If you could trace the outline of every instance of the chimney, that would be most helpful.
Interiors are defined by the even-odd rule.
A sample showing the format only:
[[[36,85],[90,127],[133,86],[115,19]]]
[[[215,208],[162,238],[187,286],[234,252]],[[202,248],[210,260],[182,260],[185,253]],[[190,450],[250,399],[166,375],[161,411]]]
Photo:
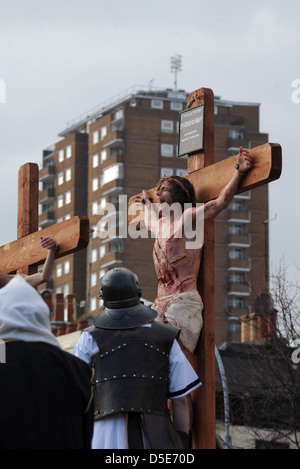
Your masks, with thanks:
[[[247,342],[250,340],[250,334],[249,321],[250,319],[248,315],[245,315],[241,316],[241,341],[242,343]]]
[[[267,322],[267,335],[270,337],[276,337],[277,335],[277,310],[275,309],[273,309],[269,314]]]
[[[46,289],[42,291],[41,294],[42,299],[44,300],[47,305],[49,309],[50,313],[49,312],[50,319],[51,321],[52,309],[52,295],[50,290],[46,290]]]
[[[249,315],[249,321],[250,337],[250,341],[253,341],[257,339],[258,337],[258,317],[256,313],[254,312]]]
[[[55,321],[64,321],[64,297],[63,293],[56,293],[56,308]]]
[[[269,337],[277,337],[277,310],[273,306],[273,300],[269,294],[261,294],[256,300],[254,306],[254,312],[248,315],[241,316],[241,342],[253,341]]]
[[[80,320],[77,325],[77,330],[82,330],[86,328],[87,326],[88,328],[88,321],[86,320]]]
[[[66,327],[66,334],[72,333],[73,332],[77,330],[77,324],[75,323],[69,323]]]
[[[257,325],[258,327],[258,339],[261,339],[266,337],[267,335],[267,320],[264,314],[259,314],[258,317]]]
[[[62,325],[58,327],[57,330],[56,335],[57,337],[63,335],[65,335],[66,331],[66,326],[64,325]]]
[[[71,294],[67,295],[67,304],[68,318],[68,322],[72,323],[75,320],[76,316],[76,297],[74,294]]]

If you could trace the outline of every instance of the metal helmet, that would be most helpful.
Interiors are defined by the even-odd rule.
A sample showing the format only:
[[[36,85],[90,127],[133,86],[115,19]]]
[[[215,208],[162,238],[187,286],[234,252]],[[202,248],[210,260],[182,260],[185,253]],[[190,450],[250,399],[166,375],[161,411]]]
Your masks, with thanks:
[[[116,267],[107,272],[99,281],[100,295],[104,303],[104,308],[100,314],[95,318],[94,323],[96,327],[108,329],[122,329],[133,328],[153,321],[157,316],[157,312],[149,307],[140,302],[141,291],[138,287],[138,277],[133,272],[126,268],[120,267]]]

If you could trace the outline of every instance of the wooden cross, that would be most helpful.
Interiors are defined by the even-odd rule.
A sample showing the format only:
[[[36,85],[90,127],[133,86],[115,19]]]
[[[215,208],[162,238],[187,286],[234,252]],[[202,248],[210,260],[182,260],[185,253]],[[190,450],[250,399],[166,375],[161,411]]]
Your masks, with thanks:
[[[34,163],[27,163],[20,168],[18,176],[18,205],[17,240],[0,247],[0,271],[7,273],[20,273],[31,274],[36,272],[38,265],[43,264],[47,255],[47,250],[40,245],[40,237],[49,236],[56,240],[60,248],[56,258],[59,258],[78,251],[85,248],[89,242],[89,218],[81,216],[76,216],[70,219],[38,231],[39,175],[38,165]]]
[[[198,279],[198,289],[203,300],[204,307],[203,314],[203,326],[196,350],[190,360],[203,385],[192,394],[195,416],[193,435],[193,447],[199,449],[212,449],[216,447],[215,386],[215,331],[214,296],[214,221],[208,221],[204,228],[205,233],[201,264]],[[188,100],[188,107],[193,107],[203,103],[205,107],[204,142],[203,150],[188,156],[188,173],[185,177],[190,180],[195,189],[197,203],[204,203],[210,200],[217,198],[221,191],[232,177],[234,165],[238,159],[236,155],[214,164],[214,96],[212,90],[206,88],[202,88],[190,93]],[[253,165],[251,170],[243,179],[236,193],[240,193],[268,183],[279,178],[281,173],[281,145],[268,143],[249,150],[253,160]],[[130,206],[135,203],[135,195],[129,201],[129,214],[128,221],[137,227],[138,223],[143,223],[143,212],[130,216]],[[153,198],[153,202],[158,202],[155,192],[156,188],[147,190],[148,195]]]

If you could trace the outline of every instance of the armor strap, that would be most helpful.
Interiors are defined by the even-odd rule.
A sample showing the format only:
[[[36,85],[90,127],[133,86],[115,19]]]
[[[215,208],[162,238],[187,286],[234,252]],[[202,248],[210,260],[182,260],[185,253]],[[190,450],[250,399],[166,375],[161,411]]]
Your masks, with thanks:
[[[127,415],[127,433],[128,449],[144,449],[144,443],[142,434],[140,414],[135,412],[128,412]]]

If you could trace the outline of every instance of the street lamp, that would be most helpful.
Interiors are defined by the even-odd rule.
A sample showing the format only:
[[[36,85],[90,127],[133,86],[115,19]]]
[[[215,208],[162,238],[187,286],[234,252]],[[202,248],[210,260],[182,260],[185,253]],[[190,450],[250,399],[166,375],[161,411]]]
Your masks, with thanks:
[[[171,70],[172,74],[174,72],[175,77],[174,84],[174,88],[176,92],[177,90],[177,73],[182,70],[181,68],[182,60],[181,58],[182,56],[178,54],[175,54],[175,55],[171,57]]]

